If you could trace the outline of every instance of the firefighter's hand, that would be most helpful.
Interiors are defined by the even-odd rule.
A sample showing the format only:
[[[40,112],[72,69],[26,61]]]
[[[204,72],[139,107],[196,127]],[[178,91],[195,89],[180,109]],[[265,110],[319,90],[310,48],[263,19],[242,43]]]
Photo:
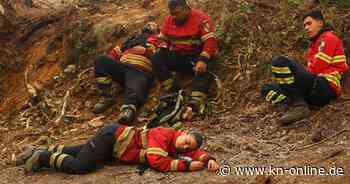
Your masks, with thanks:
[[[192,161],[189,168],[190,171],[198,171],[204,169],[204,163],[200,161]]]
[[[208,168],[207,166],[208,170],[209,171],[213,172],[218,170],[220,166],[219,165],[215,160],[209,160],[208,163]]]
[[[202,73],[206,72],[207,70],[207,64],[203,61],[200,61],[196,62],[196,63],[193,69],[196,75]]]

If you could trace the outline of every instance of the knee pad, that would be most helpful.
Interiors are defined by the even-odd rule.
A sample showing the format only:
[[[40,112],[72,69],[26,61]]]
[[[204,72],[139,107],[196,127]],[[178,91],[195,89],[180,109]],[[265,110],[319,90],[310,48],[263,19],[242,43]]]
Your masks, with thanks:
[[[289,85],[294,83],[294,75],[292,69],[293,68],[292,65],[291,61],[287,58],[282,56],[278,56],[280,57],[275,57],[272,62],[271,70],[274,76],[275,76],[275,80],[278,84],[283,85]]]
[[[285,67],[290,65],[290,60],[287,58],[283,56],[277,56],[273,58],[272,61],[272,66],[281,67]]]

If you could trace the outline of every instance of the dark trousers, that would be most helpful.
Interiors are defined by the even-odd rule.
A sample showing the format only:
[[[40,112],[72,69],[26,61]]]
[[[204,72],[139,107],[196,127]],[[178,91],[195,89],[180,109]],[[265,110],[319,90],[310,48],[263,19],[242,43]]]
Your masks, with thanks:
[[[125,64],[118,62],[107,56],[102,55],[97,58],[95,62],[95,74],[96,78],[99,77],[111,77],[113,81],[117,81],[124,89],[123,100],[123,104],[130,105],[128,104],[138,106],[144,103],[148,96],[149,89],[150,89],[153,83],[153,76],[149,75],[142,71]],[[111,88],[111,84],[97,84],[97,88],[102,90],[106,88]]]
[[[95,170],[97,168],[97,164],[113,160],[113,150],[115,141],[114,133],[118,127],[117,123],[112,125],[109,125],[101,129],[96,136],[95,136],[85,144],[76,146],[68,146],[63,148],[61,153],[47,151],[40,155],[39,160],[41,165],[45,167],[49,167],[54,168],[60,171],[71,174],[85,174]],[[60,156],[64,160],[59,161]]]
[[[199,91],[204,93],[208,93],[210,83],[212,79],[211,73],[207,72],[195,75],[193,68],[196,61],[197,63],[198,56],[188,55],[182,55],[172,51],[165,50],[161,50],[155,54],[151,59],[154,73],[157,78],[162,81],[172,78],[171,71],[175,71],[177,72],[190,74],[194,76],[192,84],[192,91]],[[211,70],[213,66],[213,61],[209,61],[209,63],[207,67],[207,71]]]
[[[266,100],[274,104],[292,101],[296,98],[303,98],[309,105],[318,106],[323,106],[329,103],[331,100],[336,98],[336,94],[332,90],[327,80],[323,77],[318,76],[307,71],[305,69],[302,65],[283,56],[280,56],[273,59],[272,64],[272,71],[276,84],[266,84],[262,86],[261,92],[262,96],[266,97]]]

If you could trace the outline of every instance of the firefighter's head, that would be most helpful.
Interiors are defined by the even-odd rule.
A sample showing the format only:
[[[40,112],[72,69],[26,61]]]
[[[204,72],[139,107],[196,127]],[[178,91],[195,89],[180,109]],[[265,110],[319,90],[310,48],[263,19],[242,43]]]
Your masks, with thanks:
[[[176,25],[183,25],[186,21],[188,17],[190,12],[190,8],[186,0],[169,0],[168,3],[168,8],[171,16],[174,18]]]
[[[308,13],[303,17],[303,21],[304,29],[310,38],[313,38],[318,35],[318,33],[322,30],[325,25],[325,21],[321,12],[319,11],[312,11]]]
[[[195,131],[192,131],[186,134],[183,134],[178,137],[175,142],[175,145],[177,152],[181,153],[195,150],[199,148],[200,148],[203,143],[203,135]]]

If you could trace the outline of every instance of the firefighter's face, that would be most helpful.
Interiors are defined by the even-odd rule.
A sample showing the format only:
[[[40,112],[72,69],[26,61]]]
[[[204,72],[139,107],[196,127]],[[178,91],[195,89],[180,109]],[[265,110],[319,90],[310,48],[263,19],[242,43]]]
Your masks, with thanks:
[[[185,23],[187,19],[189,12],[189,11],[188,7],[181,6],[177,6],[174,8],[169,8],[170,15],[174,18],[177,25],[181,25]]]
[[[318,33],[323,27],[324,25],[323,21],[319,20],[317,20],[309,16],[304,19],[304,29],[310,38],[311,38],[315,37]]]
[[[197,149],[197,145],[196,141],[192,136],[185,134],[183,134],[176,139],[175,144],[175,145],[177,152],[181,153],[191,151]]]

